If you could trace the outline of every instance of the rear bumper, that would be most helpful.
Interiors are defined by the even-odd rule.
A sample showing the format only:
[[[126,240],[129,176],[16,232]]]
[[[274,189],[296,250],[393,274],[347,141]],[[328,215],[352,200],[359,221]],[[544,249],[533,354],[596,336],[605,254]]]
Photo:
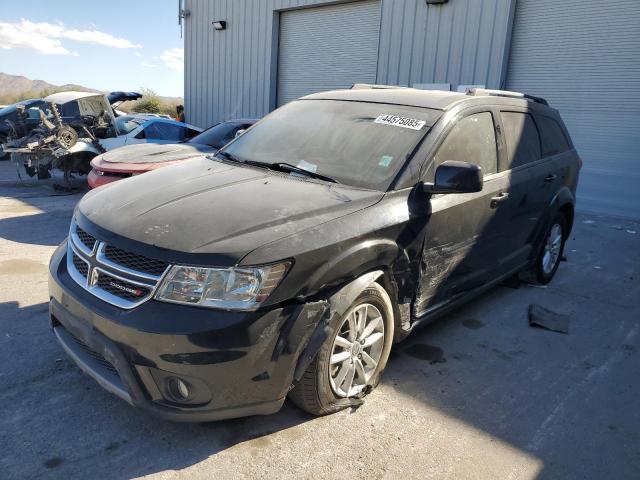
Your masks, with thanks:
[[[51,324],[57,339],[70,357],[105,389],[129,403],[169,420],[200,422],[245,416],[270,414],[279,410],[289,390],[298,358],[320,318],[313,305],[294,305],[263,312],[224,312],[164,303],[151,300],[131,310],[124,311],[95,297],[74,282],[66,271],[64,244],[52,257],[49,282]],[[170,396],[169,381],[176,378],[184,380],[193,393],[191,398],[178,401]]]

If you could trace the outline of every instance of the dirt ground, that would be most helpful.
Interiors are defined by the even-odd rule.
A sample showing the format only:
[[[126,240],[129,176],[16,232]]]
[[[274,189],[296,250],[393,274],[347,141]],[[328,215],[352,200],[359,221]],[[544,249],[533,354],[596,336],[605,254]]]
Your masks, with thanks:
[[[81,478],[120,479],[147,476],[155,479],[180,478],[443,478],[512,479],[553,478],[567,479],[640,478],[640,223],[580,213],[556,279],[546,289],[524,285],[519,288],[500,287],[417,333],[395,348],[380,386],[359,409],[321,418],[311,418],[287,402],[279,414],[206,424],[178,424],[159,420],[105,392],[66,357],[48,327],[47,263],[53,249],[66,235],[72,210],[82,194],[56,195],[50,187],[21,186],[9,162],[0,162],[0,435],[0,478]],[[531,302],[570,316],[570,333],[566,335],[528,326],[527,309]]]

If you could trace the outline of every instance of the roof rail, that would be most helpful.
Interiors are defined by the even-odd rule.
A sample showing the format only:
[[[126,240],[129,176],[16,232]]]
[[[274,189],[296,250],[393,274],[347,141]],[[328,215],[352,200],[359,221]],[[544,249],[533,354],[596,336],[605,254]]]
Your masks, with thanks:
[[[544,98],[530,95],[519,92],[508,91],[504,90],[497,90],[477,88],[469,88],[466,93],[467,95],[478,96],[495,96],[515,98],[520,98],[544,105],[548,106],[550,104]]]
[[[351,89],[357,90],[368,89],[405,89],[409,87],[388,85],[368,84],[358,83],[356,83],[352,85]]]

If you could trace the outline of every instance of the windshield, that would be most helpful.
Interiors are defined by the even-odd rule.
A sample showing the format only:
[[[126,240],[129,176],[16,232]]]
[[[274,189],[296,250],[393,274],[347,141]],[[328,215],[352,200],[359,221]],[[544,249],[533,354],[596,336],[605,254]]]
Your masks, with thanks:
[[[116,118],[116,127],[119,135],[125,135],[129,133],[134,130],[145,122],[147,120],[129,116],[123,116]]]
[[[211,127],[188,141],[189,143],[193,143],[212,146],[218,150],[235,138],[236,133],[240,130],[248,128],[250,125],[244,123],[232,122],[223,122]]]
[[[386,190],[416,145],[441,112],[423,108],[373,103],[327,100],[298,100],[281,107],[227,146],[223,151],[241,161],[261,162],[270,165],[274,163],[287,163],[336,180],[340,183],[378,190]]]

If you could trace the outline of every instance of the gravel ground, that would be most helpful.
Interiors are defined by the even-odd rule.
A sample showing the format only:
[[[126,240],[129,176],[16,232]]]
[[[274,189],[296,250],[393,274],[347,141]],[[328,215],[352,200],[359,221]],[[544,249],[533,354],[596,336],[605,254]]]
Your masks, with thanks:
[[[55,246],[65,237],[72,210],[81,195],[57,195],[48,187],[21,186],[8,162],[0,162],[0,443],[0,478],[105,478],[290,478],[562,478],[640,478],[640,350],[640,223],[580,214],[566,252],[568,258],[549,287],[500,287],[427,328],[422,329],[394,349],[382,383],[360,409],[312,419],[288,403],[275,415],[204,424],[177,424],[159,420],[105,392],[67,358],[48,328],[46,265]],[[569,335],[528,327],[527,307],[531,302],[571,316]]]

